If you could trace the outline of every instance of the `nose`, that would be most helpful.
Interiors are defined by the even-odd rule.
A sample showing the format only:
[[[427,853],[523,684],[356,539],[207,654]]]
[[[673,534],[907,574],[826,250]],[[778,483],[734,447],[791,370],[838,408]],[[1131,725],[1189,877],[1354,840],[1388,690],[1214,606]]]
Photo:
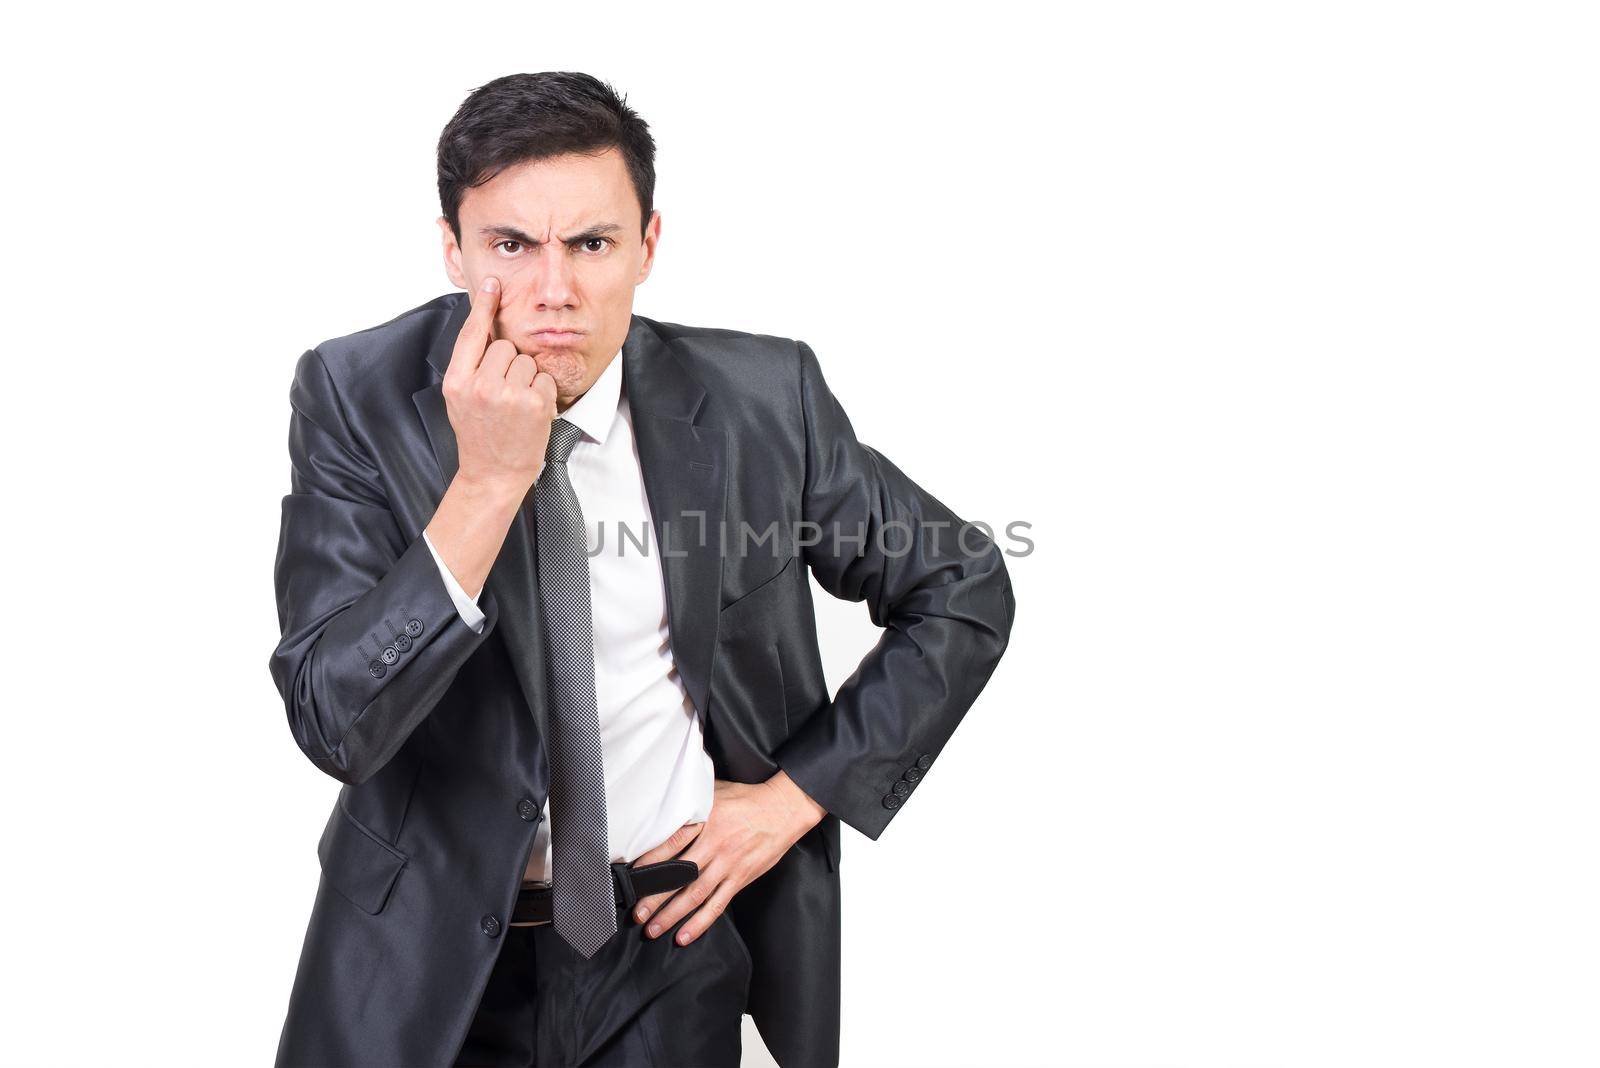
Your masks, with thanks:
[[[564,249],[548,247],[535,257],[533,265],[526,278],[525,299],[534,311],[552,311],[574,306],[577,299],[573,266]]]

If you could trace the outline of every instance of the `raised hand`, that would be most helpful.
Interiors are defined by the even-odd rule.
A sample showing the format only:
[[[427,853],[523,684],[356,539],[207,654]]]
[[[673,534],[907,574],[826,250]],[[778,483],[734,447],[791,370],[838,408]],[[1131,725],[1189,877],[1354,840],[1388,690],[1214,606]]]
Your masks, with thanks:
[[[540,372],[533,357],[519,352],[509,340],[493,338],[493,330],[500,290],[498,278],[486,277],[473,297],[471,310],[459,333],[442,385],[448,416],[457,438],[459,478],[487,487],[504,490],[519,498],[526,493],[542,470],[551,424],[556,415],[556,381],[548,372]]]

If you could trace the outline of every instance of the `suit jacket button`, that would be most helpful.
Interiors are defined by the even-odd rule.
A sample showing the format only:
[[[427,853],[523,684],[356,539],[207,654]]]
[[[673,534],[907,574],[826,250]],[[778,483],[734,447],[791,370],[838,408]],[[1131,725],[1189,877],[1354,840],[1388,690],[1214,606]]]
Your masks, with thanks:
[[[911,784],[902,779],[892,784],[891,790],[895,794],[903,798],[911,792]]]
[[[914,765],[906,770],[903,774],[903,778],[907,781],[913,783],[919,781],[923,773],[921,769]]]
[[[918,758],[917,767],[923,770],[927,770],[931,765],[933,759],[931,755],[923,754]]]
[[[423,623],[418,619],[413,618],[407,623],[405,628],[406,632],[410,637],[415,638],[421,635],[423,631]]]
[[[384,663],[379,660],[375,659],[369,662],[368,667],[369,672],[373,677],[382,679],[385,676],[387,669]]]
[[[497,937],[501,929],[501,921],[495,916],[491,914],[482,917],[481,926],[484,934],[492,938]]]
[[[385,664],[392,666],[398,661],[400,653],[392,646],[386,646],[381,650],[380,657]]]
[[[410,637],[402,631],[396,635],[392,644],[399,652],[403,653],[409,651],[413,643]]]
[[[900,807],[902,800],[901,796],[892,792],[885,795],[882,800],[884,807],[891,810]]]
[[[531,822],[535,820],[539,817],[539,808],[532,799],[525,797],[518,802],[517,809],[519,815],[523,820]]]

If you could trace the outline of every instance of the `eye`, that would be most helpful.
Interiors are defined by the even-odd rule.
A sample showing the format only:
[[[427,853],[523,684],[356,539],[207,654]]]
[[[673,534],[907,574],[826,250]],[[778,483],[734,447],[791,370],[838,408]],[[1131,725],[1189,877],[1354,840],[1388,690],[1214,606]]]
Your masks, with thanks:
[[[497,249],[507,245],[511,245],[520,247],[521,243],[513,239],[505,239],[498,243],[493,247]]]
[[[582,240],[581,245],[585,251],[596,253],[605,251],[606,247],[611,243],[609,239],[601,237],[590,237]],[[600,248],[590,248],[589,245],[598,243]]]

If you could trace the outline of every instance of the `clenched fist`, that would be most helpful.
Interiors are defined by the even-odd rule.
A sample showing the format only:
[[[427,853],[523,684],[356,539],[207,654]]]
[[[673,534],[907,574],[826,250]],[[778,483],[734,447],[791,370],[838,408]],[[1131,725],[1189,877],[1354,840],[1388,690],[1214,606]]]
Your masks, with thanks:
[[[519,352],[510,341],[492,337],[500,290],[498,279],[488,276],[474,295],[470,312],[458,336],[442,385],[448,416],[458,442],[458,477],[482,486],[504,490],[519,498],[525,494],[541,472],[557,401],[556,381],[549,373],[539,371],[533,357]]]

